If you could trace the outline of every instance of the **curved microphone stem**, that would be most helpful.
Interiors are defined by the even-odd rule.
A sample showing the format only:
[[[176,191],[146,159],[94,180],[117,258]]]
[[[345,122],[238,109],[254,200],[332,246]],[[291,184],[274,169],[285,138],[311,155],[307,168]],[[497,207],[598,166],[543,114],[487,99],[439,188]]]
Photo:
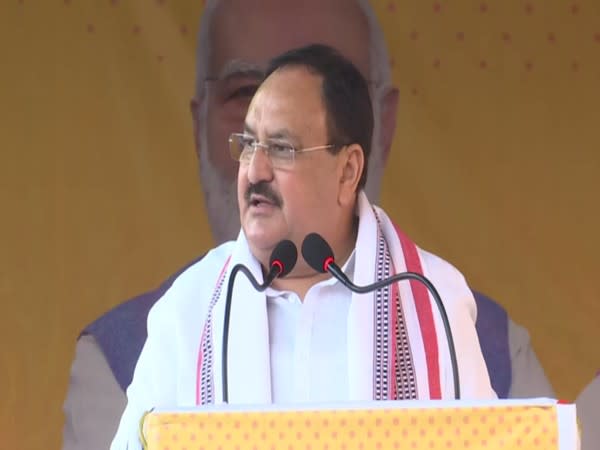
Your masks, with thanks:
[[[387,286],[395,282],[403,280],[412,279],[416,280],[424,284],[432,295],[439,309],[447,338],[452,368],[454,384],[454,393],[455,399],[460,399],[460,387],[458,367],[455,348],[453,339],[446,310],[436,289],[432,283],[425,277],[415,272],[406,272],[394,275],[388,278],[366,286],[358,286],[352,283],[337,265],[332,263],[327,266],[327,270],[344,285],[354,292],[359,293],[368,293]]]
[[[243,272],[256,290],[260,292],[265,290],[281,272],[280,267],[273,265],[263,284],[259,284],[247,267],[241,264],[238,264],[233,267],[228,281],[227,292],[225,303],[225,307],[222,342],[222,381],[223,399],[224,403],[228,403],[228,343],[231,305],[231,301],[233,292],[233,287],[236,275],[239,271]]]

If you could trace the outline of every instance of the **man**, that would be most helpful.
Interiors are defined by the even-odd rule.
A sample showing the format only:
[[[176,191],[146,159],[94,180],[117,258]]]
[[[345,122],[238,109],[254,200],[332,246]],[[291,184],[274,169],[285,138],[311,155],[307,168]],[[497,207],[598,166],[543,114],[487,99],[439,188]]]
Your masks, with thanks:
[[[212,250],[203,259],[183,272],[148,314],[148,337],[127,391],[128,403],[111,449],[139,447],[138,426],[143,413],[154,407],[188,406],[221,402],[224,396],[220,368],[226,292],[233,266],[243,263],[259,281],[269,270],[270,256],[280,240],[290,240],[300,249],[306,236],[316,231],[329,243],[350,278],[360,285],[375,281],[375,277],[419,266],[444,298],[456,347],[462,398],[495,398],[475,330],[475,301],[461,274],[450,264],[418,248],[400,233],[382,210],[371,205],[364,193],[373,127],[373,114],[367,82],[354,65],[328,46],[314,45],[287,52],[270,63],[266,78],[254,96],[247,112],[243,133],[233,133],[229,138],[231,154],[239,163],[237,189],[241,227],[239,237]],[[449,352],[438,310],[433,311],[429,295],[405,282],[368,294],[354,294],[328,274],[321,274],[300,258],[288,275],[275,279],[265,293],[254,291],[246,279],[238,279],[233,289],[229,335],[229,403],[244,404],[453,398],[454,388]]]
[[[369,159],[366,191],[372,202],[378,200],[383,171],[394,133],[398,93],[391,83],[391,73],[383,34],[368,1],[310,0],[299,2],[284,0],[260,0],[251,5],[247,1],[207,2],[199,29],[196,94],[192,102],[192,109],[196,146],[209,220],[217,244],[236,238],[240,226],[235,186],[235,165],[225,147],[229,133],[241,130],[249,101],[263,76],[264,64],[273,56],[290,48],[314,42],[325,42],[339,50],[354,63],[369,81],[375,117],[372,153]],[[86,328],[78,341],[65,408],[66,416],[64,449],[105,449],[109,444],[125,405],[125,391],[131,380],[134,368],[146,336],[146,317],[150,308],[170,286],[177,273],[157,289],[124,303]],[[527,331],[510,321],[500,306],[478,295],[477,328],[494,386],[500,397],[553,396],[552,390],[530,346]],[[239,23],[244,23],[244,38],[240,40]],[[248,7],[254,14],[247,15]]]
[[[579,395],[576,401],[577,413],[581,428],[582,434],[581,446],[582,450],[587,450],[598,449],[600,445],[600,372]]]

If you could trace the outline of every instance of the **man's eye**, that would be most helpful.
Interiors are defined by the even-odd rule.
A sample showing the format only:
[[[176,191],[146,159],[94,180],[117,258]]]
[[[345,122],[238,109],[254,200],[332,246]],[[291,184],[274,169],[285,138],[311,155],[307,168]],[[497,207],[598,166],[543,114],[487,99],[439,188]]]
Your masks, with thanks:
[[[257,85],[254,84],[250,85],[244,85],[237,88],[231,91],[227,97],[227,100],[250,99],[254,96],[258,87]]]
[[[273,153],[281,154],[282,153],[289,153],[291,148],[289,144],[280,144],[274,143],[270,145],[270,148]]]

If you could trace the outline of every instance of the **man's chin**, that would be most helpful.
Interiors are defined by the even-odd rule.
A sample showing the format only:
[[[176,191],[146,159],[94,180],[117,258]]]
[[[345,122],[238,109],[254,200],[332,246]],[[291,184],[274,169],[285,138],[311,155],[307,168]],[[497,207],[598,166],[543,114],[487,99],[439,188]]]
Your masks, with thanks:
[[[272,251],[280,241],[284,239],[284,237],[278,238],[276,233],[267,231],[263,229],[255,232],[251,230],[248,232],[245,231],[245,236],[251,251],[259,260],[264,259],[268,260]]]

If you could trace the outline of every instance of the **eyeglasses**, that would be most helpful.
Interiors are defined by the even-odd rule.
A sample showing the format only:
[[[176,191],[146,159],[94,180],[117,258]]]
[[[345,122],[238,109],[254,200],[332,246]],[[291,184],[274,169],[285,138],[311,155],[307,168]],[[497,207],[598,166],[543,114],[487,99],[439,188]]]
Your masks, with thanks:
[[[260,143],[252,136],[241,133],[232,133],[229,138],[229,147],[232,158],[242,164],[249,164],[256,152],[257,148],[262,148],[270,160],[273,167],[280,168],[287,168],[293,165],[297,154],[335,148],[344,146],[337,144],[333,144],[297,149],[291,143],[274,141],[267,143]]]

